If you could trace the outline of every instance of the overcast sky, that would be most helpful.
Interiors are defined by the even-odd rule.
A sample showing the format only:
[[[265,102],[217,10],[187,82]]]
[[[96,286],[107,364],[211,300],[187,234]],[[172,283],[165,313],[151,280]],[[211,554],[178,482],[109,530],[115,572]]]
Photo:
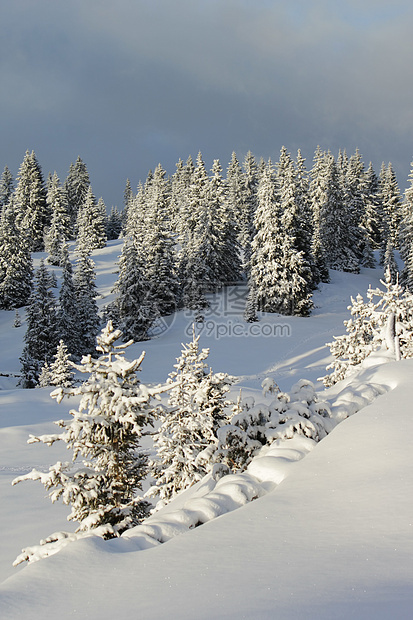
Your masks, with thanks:
[[[358,147],[366,164],[371,160],[378,173],[382,161],[393,162],[402,191],[406,186],[413,154],[413,2],[407,0],[1,0],[0,37],[0,173],[7,164],[15,177],[26,150],[34,150],[45,174],[56,170],[63,182],[71,162],[79,155],[87,165],[95,195],[103,197],[108,207],[114,204],[121,206],[126,179],[130,178],[133,189],[160,162],[169,174],[174,172],[176,162],[201,151],[208,169],[217,157],[226,171],[233,149],[242,161],[247,151],[276,161],[283,144],[294,155],[300,147],[310,169],[316,145],[335,153],[342,147],[350,154]]]

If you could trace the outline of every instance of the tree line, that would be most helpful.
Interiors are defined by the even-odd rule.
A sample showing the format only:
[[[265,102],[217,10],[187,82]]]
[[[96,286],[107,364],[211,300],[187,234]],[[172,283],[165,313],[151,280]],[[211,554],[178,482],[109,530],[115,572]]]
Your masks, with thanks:
[[[45,298],[45,332],[57,333],[53,341],[54,352],[61,338],[75,358],[92,349],[100,321],[95,300],[93,250],[104,246],[108,239],[123,237],[114,301],[105,310],[104,318],[112,320],[122,331],[126,339],[147,340],[155,321],[181,308],[192,310],[196,319],[201,319],[208,304],[208,295],[231,283],[244,281],[249,285],[244,317],[246,321],[258,321],[260,311],[307,317],[312,307],[312,292],[320,282],[328,282],[330,268],[357,273],[361,267],[375,266],[373,250],[379,250],[380,262],[396,277],[395,249],[399,250],[405,266],[400,278],[402,284],[411,289],[413,284],[412,257],[413,171],[403,200],[392,165],[383,164],[377,176],[371,163],[366,167],[358,150],[349,157],[341,150],[336,157],[318,147],[309,171],[299,150],[295,160],[284,146],[277,162],[258,160],[249,152],[241,165],[234,152],[224,174],[219,160],[214,160],[211,172],[207,171],[202,155],[178,162],[174,174],[168,176],[160,163],[133,192],[129,179],[126,183],[122,212],[114,207],[108,215],[103,199],[95,200],[86,166],[80,157],[70,167],[66,180],[61,184],[56,172],[45,181],[34,152],[26,153],[15,184],[7,166],[0,179],[0,308],[9,310],[29,305],[28,330],[23,358],[24,376],[36,359],[28,387],[39,380],[41,362],[51,364],[51,353],[35,353],[28,341],[37,341],[29,316],[39,314],[39,296]],[[34,275],[31,254],[36,251],[47,251],[47,263],[63,267],[63,283],[58,304],[52,301],[53,292],[38,280],[49,276]],[[68,241],[75,241],[75,276],[68,254]]]

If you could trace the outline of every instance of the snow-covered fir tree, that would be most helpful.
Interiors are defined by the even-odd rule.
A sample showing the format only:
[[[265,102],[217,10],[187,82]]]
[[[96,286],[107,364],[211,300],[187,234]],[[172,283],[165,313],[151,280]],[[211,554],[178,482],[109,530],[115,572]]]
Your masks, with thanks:
[[[383,231],[381,251],[381,260],[383,260],[386,251],[388,238],[390,238],[391,246],[395,249],[399,249],[399,229],[403,213],[402,204],[402,199],[393,167],[390,162],[387,167],[383,166],[381,172],[379,179],[380,185],[380,195],[383,213]]]
[[[72,264],[69,257],[69,249],[67,244],[64,244],[62,250],[62,279],[59,294],[59,304],[57,312],[57,323],[59,336],[64,342],[73,358],[76,359],[83,353],[82,345],[80,341],[81,337],[81,326],[78,319],[79,309],[77,296],[77,292],[74,281]]]
[[[77,260],[76,266],[73,278],[77,303],[77,309],[78,339],[79,347],[75,354],[80,355],[90,353],[94,348],[96,336],[99,330],[100,322],[96,300],[97,294],[95,280],[95,265],[92,259],[86,254],[82,254]]]
[[[216,255],[215,278],[218,287],[231,283],[238,282],[241,277],[241,267],[240,246],[237,237],[237,220],[234,209],[234,205],[229,198],[229,189],[222,176],[222,169],[219,160],[215,159],[213,163],[211,174],[209,190],[210,199],[209,197],[210,211],[215,215],[216,221],[215,228],[217,237],[216,244]],[[235,179],[233,179],[232,196],[235,199],[241,197],[236,195]]]
[[[384,288],[368,289],[366,303],[359,293],[355,299],[351,298],[352,305],[348,307],[351,313],[351,319],[344,321],[347,334],[336,337],[334,341],[329,344],[331,353],[335,359],[326,369],[332,369],[331,374],[324,376],[323,381],[326,386],[330,386],[345,378],[354,372],[355,368],[372,353],[381,349],[385,357],[390,360],[396,359],[394,350],[398,349],[402,358],[413,357],[413,296],[402,288],[397,280],[393,282],[389,267],[385,274],[385,279],[380,281]],[[393,336],[389,339],[389,326],[391,322],[395,323]]]
[[[292,386],[290,393],[282,392],[277,388],[275,400],[270,404],[256,404],[252,397],[244,398],[240,395],[237,402],[233,407],[233,415],[229,424],[221,427],[218,432],[219,443],[214,457],[234,472],[243,471],[262,447],[270,444],[277,440],[291,438],[298,434],[318,441],[326,436],[334,427],[328,403],[318,401],[314,384],[307,380],[301,380]]]
[[[309,192],[309,176],[306,167],[305,160],[299,148],[298,150],[295,165],[295,177],[294,188],[295,202],[297,206],[296,214],[298,219],[297,223],[294,227],[295,233],[295,245],[298,251],[303,252],[303,258],[310,268],[311,272],[311,286],[315,288],[320,279],[319,275],[312,252],[313,226],[312,212],[311,208]]]
[[[13,193],[14,189],[14,181],[13,176],[9,169],[7,165],[6,165],[0,178],[0,212],[6,204],[7,205]]]
[[[160,388],[151,388],[139,383],[137,375],[144,357],[130,361],[125,358],[123,350],[133,343],[118,344],[122,334],[109,322],[97,338],[97,350],[101,355],[97,359],[89,355],[84,357],[81,364],[74,364],[76,370],[89,376],[79,387],[59,387],[51,395],[59,404],[65,396],[80,396],[79,408],[70,410],[71,420],[56,422],[63,432],[30,438],[29,443],[39,442],[50,445],[62,440],[72,452],[72,462],[59,462],[49,468],[49,473],[34,471],[14,480],[13,484],[26,480],[40,480],[49,493],[52,502],[59,499],[72,508],[68,520],[77,522],[77,532],[91,533],[106,538],[118,537],[125,530],[139,523],[148,513],[149,503],[139,495],[147,472],[147,455],[140,445],[141,438],[145,428],[152,425],[159,406],[157,400]],[[63,532],[48,538],[43,548],[43,555],[48,555],[47,545],[66,537]],[[20,561],[28,560],[37,548],[23,551]]]
[[[405,195],[403,207],[403,217],[400,228],[399,241],[400,239],[400,255],[404,263],[401,279],[402,284],[411,292],[413,292],[413,163],[412,161],[411,168],[408,180],[409,184],[405,192]]]
[[[119,238],[121,234],[123,227],[123,218],[121,213],[116,206],[112,207],[109,215],[107,219],[106,230],[106,234],[107,240],[114,240]]]
[[[151,472],[157,483],[149,490],[149,496],[157,496],[160,500],[159,507],[167,503],[178,493],[200,480],[210,468],[217,442],[217,429],[228,421],[226,395],[232,380],[226,373],[213,373],[205,362],[209,353],[209,349],[199,349],[199,337],[194,332],[192,341],[184,346],[175,366],[175,370],[169,374],[168,382],[171,386],[167,408],[161,415],[161,424],[154,440],[156,456],[151,463]]]
[[[258,206],[255,214],[254,225],[256,232],[251,245],[250,268],[250,288],[254,286],[256,292],[258,307],[262,312],[279,312],[283,301],[280,297],[280,283],[282,279],[282,270],[280,250],[283,245],[283,235],[280,222],[280,205],[272,167],[268,165],[261,177],[258,189]]]
[[[326,179],[324,201],[321,206],[321,237],[328,266],[331,268],[355,273],[359,273],[359,262],[355,248],[359,246],[360,241],[356,221],[356,215],[353,216],[350,203],[347,202],[346,197],[340,182],[336,164],[333,156],[329,153],[326,158],[325,181]]]
[[[89,254],[96,249],[105,247],[106,243],[106,212],[101,202],[96,200],[90,185],[86,194],[85,200],[79,208],[76,225],[77,229],[76,248],[79,255],[85,253]]]
[[[178,259],[178,274],[180,282],[180,294],[181,304],[187,308],[199,312],[208,305],[205,296],[206,290],[215,290],[216,284],[210,270],[210,261],[207,261],[208,254],[211,249],[211,226],[204,227],[208,224],[208,197],[209,181],[202,155],[198,152],[196,166],[191,179],[191,183],[188,189],[188,200],[187,207],[180,215],[181,221],[179,242],[181,247]]]
[[[152,306],[153,318],[165,316],[175,311],[177,303],[178,281],[176,270],[176,261],[174,243],[170,229],[168,216],[170,201],[168,184],[165,178],[165,170],[159,164],[155,170],[151,184],[147,192],[146,203],[146,212],[144,221],[145,231],[143,237],[143,245],[140,249],[143,259],[142,264],[147,290],[147,297]]]
[[[257,294],[254,285],[250,278],[250,284],[247,295],[243,317],[245,321],[249,323],[256,322],[259,320],[257,313],[258,307]]]
[[[46,190],[41,168],[34,152],[26,151],[24,159],[20,167],[17,179],[17,184],[15,192],[16,222],[21,233],[25,235],[31,250],[35,252],[44,250],[44,238],[45,232],[50,222],[50,213],[46,201]]]
[[[81,207],[85,202],[88,191],[91,184],[89,174],[86,165],[78,155],[75,164],[71,163],[69,169],[68,175],[64,183],[64,188],[68,202],[68,207],[71,223],[72,234],[71,239],[74,239],[76,235],[76,227],[78,212]]]
[[[350,157],[348,164],[343,187],[349,221],[348,227],[354,251],[360,264],[366,267],[374,268],[374,258],[368,234],[364,226],[365,219],[366,195],[367,190],[366,175],[364,168],[364,164],[357,148],[355,154]]]
[[[280,206],[280,224],[283,231],[283,244],[281,250],[280,262],[282,266],[282,279],[279,283],[280,287],[280,297],[284,297],[284,302],[280,309],[283,314],[292,314],[306,317],[310,312],[312,306],[311,293],[313,286],[313,274],[309,263],[306,258],[309,254],[310,245],[307,246],[307,253],[304,249],[306,240],[311,242],[307,235],[307,231],[303,225],[305,221],[305,212],[301,201],[303,197],[302,190],[298,185],[297,177],[293,161],[287,150],[283,146],[277,168],[277,178]]]
[[[64,244],[71,236],[71,224],[66,195],[61,185],[56,171],[51,178],[47,194],[47,203],[51,212],[51,223],[46,235],[45,242],[45,248],[49,255],[47,261],[56,266],[61,266],[63,258],[62,252]]]
[[[16,216],[13,198],[12,196],[8,203],[3,208],[0,218],[0,308],[10,310],[21,307],[27,304],[32,288],[33,264],[30,249],[26,237],[21,235],[16,225]]]
[[[39,267],[34,274],[35,285],[30,297],[27,312],[27,328],[24,339],[25,344],[21,358],[21,378],[20,383],[23,388],[33,388],[37,385],[42,366],[46,363],[50,364],[55,353],[58,339],[56,309],[56,301],[51,288],[51,279],[42,259]]]
[[[330,280],[327,259],[322,237],[322,211],[325,200],[326,182],[326,178],[325,161],[326,155],[318,145],[314,155],[313,165],[310,174],[309,193],[309,197],[312,215],[312,225],[313,235],[311,252],[313,257],[316,269],[316,285],[319,281],[328,283]]]
[[[48,385],[59,386],[66,388],[73,386],[73,368],[70,363],[70,358],[71,356],[63,340],[61,339],[58,344],[54,358],[52,362],[48,367],[49,381]],[[40,385],[41,381],[39,381]]]
[[[119,260],[119,275],[113,291],[117,294],[115,301],[108,309],[108,314],[122,330],[125,338],[141,341],[148,339],[148,332],[156,317],[156,312],[148,295],[148,288],[144,273],[142,254],[138,250],[134,242],[130,239],[126,239],[122,248],[122,253]]]
[[[253,286],[256,292],[258,307],[262,311],[289,314],[307,315],[311,308],[311,272],[303,257],[303,253],[298,251],[294,246],[295,239],[292,225],[294,217],[293,213],[295,208],[292,163],[290,159],[291,184],[283,179],[281,188],[275,177],[270,163],[261,176],[258,192],[258,205],[254,222],[256,234],[252,242],[252,252],[250,262],[250,290]]]
[[[361,224],[370,245],[373,250],[381,247],[382,241],[382,220],[383,216],[379,191],[379,184],[378,177],[374,170],[371,161],[365,174],[365,190],[363,195],[364,201],[364,214]]]
[[[244,185],[244,198],[240,220],[240,236],[239,238],[242,250],[243,264],[243,268],[248,278],[250,267],[251,247],[252,241],[255,235],[254,220],[258,202],[257,196],[259,177],[256,161],[252,153],[249,151],[246,156],[243,163],[245,184]]]
[[[385,273],[389,271],[392,283],[396,283],[399,279],[399,272],[394,253],[394,248],[393,248],[390,235],[387,240],[386,249],[385,254],[384,252],[383,266]]]

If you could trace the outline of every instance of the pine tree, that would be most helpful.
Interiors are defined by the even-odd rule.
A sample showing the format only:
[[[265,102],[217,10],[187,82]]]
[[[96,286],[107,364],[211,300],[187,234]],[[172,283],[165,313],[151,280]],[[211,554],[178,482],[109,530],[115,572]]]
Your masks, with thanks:
[[[100,322],[96,300],[97,293],[96,292],[94,262],[88,255],[84,254],[78,258],[74,276],[74,282],[77,304],[77,311],[78,337],[79,347],[76,352],[78,355],[87,354],[93,351],[96,337],[99,330]]]
[[[89,355],[82,359],[82,364],[73,366],[79,371],[90,376],[77,388],[58,387],[51,395],[59,404],[65,396],[81,396],[78,410],[71,409],[72,420],[68,422],[61,421],[56,423],[63,429],[61,433],[29,438],[29,443],[41,442],[48,445],[62,440],[73,453],[72,462],[63,463],[59,462],[52,466],[46,474],[35,470],[14,480],[13,484],[26,480],[40,480],[47,490],[52,501],[62,499],[63,503],[71,506],[71,512],[67,519],[79,523],[76,532],[91,533],[106,538],[118,537],[125,530],[138,524],[148,513],[149,503],[137,494],[142,488],[142,483],[147,473],[147,456],[140,446],[140,442],[144,428],[152,423],[159,407],[152,400],[158,396],[159,388],[149,388],[139,383],[137,373],[145,355],[130,362],[124,356],[124,351],[132,342],[122,345],[116,344],[123,334],[109,322],[97,338],[97,350],[102,355],[96,359]],[[31,552],[27,549],[18,561],[30,560]],[[47,539],[50,545],[66,535],[61,534]],[[46,547],[43,555],[49,555]]]
[[[214,160],[211,174],[209,189],[209,211],[214,221],[210,231],[217,236],[215,242],[211,244],[213,249],[215,244],[215,266],[214,263],[214,255],[210,254],[211,265],[210,269],[216,282],[217,287],[239,281],[241,277],[241,270],[240,247],[237,237],[235,219],[234,206],[229,199],[229,190],[227,185],[222,177],[222,169],[219,160]],[[233,186],[232,196],[235,198],[235,187]]]
[[[176,271],[174,242],[169,231],[169,223],[167,217],[170,202],[168,192],[168,188],[163,168],[159,165],[155,170],[153,177],[146,199],[145,231],[141,250],[143,259],[142,265],[147,288],[147,299],[151,301],[154,318],[170,314],[175,311],[177,298],[178,282]]]
[[[117,294],[115,302],[109,309],[109,316],[113,316],[113,320],[116,320],[126,338],[141,341],[148,339],[148,332],[156,317],[156,313],[148,296],[148,286],[145,278],[141,255],[132,240],[126,239],[122,249],[122,253],[119,262],[119,275],[114,289]]]
[[[250,150],[246,156],[243,164],[244,170],[244,198],[241,216],[240,217],[240,240],[243,256],[243,266],[246,276],[249,276],[250,267],[251,247],[252,241],[255,235],[254,222],[255,215],[258,203],[257,192],[258,190],[259,176],[255,159]]]
[[[371,161],[365,175],[364,211],[362,224],[365,234],[372,249],[377,249],[381,247],[382,240],[381,235],[382,227],[381,220],[383,216],[381,206],[379,191],[379,183],[378,178],[374,170]]]
[[[73,276],[73,270],[69,255],[69,250],[67,244],[64,244],[62,251],[62,280],[59,295],[59,306],[57,312],[57,323],[59,336],[64,342],[74,359],[79,358],[83,352],[81,337],[81,325],[78,318],[80,308],[78,304],[77,293]]]
[[[90,186],[90,177],[86,165],[78,155],[78,157],[75,164],[71,163],[69,169],[68,175],[64,184],[64,189],[67,195],[68,205],[71,222],[72,235],[71,239],[75,238],[77,233],[76,226],[79,210],[84,203]]]
[[[22,364],[21,371],[21,384],[23,388],[34,388],[38,382],[41,369],[45,362],[50,363],[56,350],[58,336],[57,331],[56,302],[51,287],[50,276],[42,260],[39,268],[35,273],[35,287],[30,297],[27,313],[27,330],[24,338],[25,346],[20,360]]]
[[[106,220],[105,222],[106,212],[104,206],[100,201],[97,202],[89,185],[84,203],[79,207],[77,221],[77,231],[76,248],[79,255],[86,253],[89,254],[96,249],[105,247],[106,243]]]
[[[313,253],[322,281],[327,281],[325,267],[346,271],[358,273],[359,269],[358,258],[353,248],[358,247],[359,237],[353,222],[352,215],[348,207],[338,169],[333,156],[329,153],[323,153],[318,149],[315,156],[310,192],[314,221]]]
[[[391,163],[389,163],[383,177],[383,169],[380,178],[380,194],[384,216],[384,226],[381,253],[382,260],[387,247],[387,242],[389,238],[392,248],[399,249],[399,231],[402,215],[402,200],[398,186],[395,173]]]
[[[13,177],[9,169],[6,165],[2,174],[0,178],[0,212],[9,202],[14,190],[14,182]]]
[[[291,308],[291,299],[285,296],[285,288],[287,284],[284,278],[286,264],[284,259],[285,235],[281,227],[280,199],[270,163],[261,177],[258,189],[258,207],[255,215],[254,226],[256,233],[251,245],[252,252],[250,260],[250,288],[255,288],[259,310],[266,312],[279,312],[288,314]]]
[[[62,338],[59,342],[54,359],[49,368],[50,376],[50,385],[66,388],[73,386],[73,371],[69,361],[71,356]]]
[[[309,192],[309,177],[300,148],[297,152],[295,171],[295,200],[297,207],[297,225],[295,225],[295,245],[298,251],[303,252],[303,258],[310,268],[311,274],[311,285],[314,289],[320,280],[319,275],[312,252],[313,226],[312,215]]]
[[[326,171],[325,160],[327,155],[320,150],[322,149],[318,146],[314,155],[313,165],[310,175],[311,178],[309,186],[309,198],[311,207],[313,236],[312,243],[312,253],[316,269],[317,278],[314,284],[318,284],[319,281],[327,283],[330,281],[326,252],[323,242],[322,235],[322,210],[325,202],[326,180]]]
[[[357,149],[354,155],[351,156],[348,162],[348,166],[343,188],[346,205],[346,211],[349,217],[348,228],[353,250],[359,263],[366,267],[374,267],[374,259],[369,238],[364,226],[367,185],[366,182],[366,174],[360,153]]]
[[[179,240],[181,248],[178,258],[178,269],[181,291],[181,302],[184,307],[198,312],[209,305],[204,295],[207,290],[214,290],[215,282],[211,281],[210,264],[206,262],[208,249],[209,230],[203,230],[208,210],[208,193],[209,181],[201,152],[197,158],[197,164],[191,178],[191,183],[188,189],[188,199],[187,208],[181,215],[180,236]]]
[[[400,228],[400,233],[399,237],[400,241],[400,255],[404,263],[401,279],[402,284],[406,286],[409,291],[413,293],[413,163],[412,161],[411,168],[408,180],[410,183],[405,192],[405,197],[403,207],[403,217]]]
[[[119,238],[122,232],[123,227],[123,223],[122,212],[121,214],[116,206],[111,208],[111,210],[107,220],[106,233],[107,240],[114,240]]]
[[[47,261],[56,266],[61,266],[63,258],[62,252],[65,241],[69,239],[71,235],[71,226],[66,195],[61,185],[56,171],[51,179],[47,195],[47,203],[52,214],[50,227],[47,232],[45,242],[45,248],[49,255]]]
[[[225,410],[226,404],[225,395],[232,380],[225,373],[213,374],[205,362],[210,350],[199,348],[199,337],[194,334],[192,341],[183,347],[181,355],[174,366],[175,370],[169,374],[168,382],[171,387],[166,411],[161,416],[161,424],[154,440],[156,451],[156,457],[151,463],[151,472],[156,481],[149,494],[160,498],[159,508],[166,503],[180,491],[200,480],[209,471],[208,462],[217,443],[216,434],[220,426],[228,420]]]
[[[0,308],[10,310],[27,305],[32,288],[33,265],[30,250],[26,238],[19,233],[15,222],[16,218],[13,197],[9,202],[2,210],[0,220]]]
[[[145,223],[144,225],[145,218],[146,204],[145,191],[142,183],[139,183],[136,195],[130,202],[128,207],[124,229],[124,237],[133,239],[136,244],[141,245],[143,242],[145,231]]]
[[[391,243],[391,238],[389,237],[387,241],[386,249],[383,262],[384,272],[386,273],[388,269],[390,274],[391,280],[393,284],[398,281],[399,275],[398,267],[395,258],[394,254],[394,250]]]
[[[345,378],[354,372],[355,367],[365,360],[371,353],[380,349],[384,349],[384,353],[389,352],[388,359],[396,359],[394,338],[397,338],[399,351],[402,358],[412,357],[413,353],[413,296],[402,288],[397,279],[393,283],[391,271],[387,268],[384,280],[380,280],[385,289],[367,289],[367,303],[359,293],[355,299],[351,298],[352,304],[349,308],[352,317],[344,322],[347,333],[337,337],[329,344],[331,352],[335,359],[326,369],[332,369],[331,375],[326,375],[323,379],[325,385],[330,386]],[[393,336],[389,339],[389,318],[395,323]]]
[[[311,240],[305,236],[307,232],[303,226],[306,216],[302,212],[303,205],[300,201],[302,193],[299,188],[295,169],[292,159],[283,146],[281,150],[280,158],[277,168],[277,178],[280,206],[280,223],[283,234],[282,245],[280,255],[280,262],[282,266],[282,278],[278,283],[280,290],[279,296],[284,300],[279,311],[285,314],[292,314],[302,316],[307,316],[312,306],[311,297],[313,285],[313,276],[310,265],[306,259],[305,242]],[[309,244],[306,251],[308,256]]]
[[[44,236],[50,221],[50,212],[47,206],[46,199],[46,190],[42,172],[34,151],[30,152],[26,151],[25,157],[19,170],[15,194],[16,216],[16,223],[22,234],[25,235],[32,252],[44,251]]]

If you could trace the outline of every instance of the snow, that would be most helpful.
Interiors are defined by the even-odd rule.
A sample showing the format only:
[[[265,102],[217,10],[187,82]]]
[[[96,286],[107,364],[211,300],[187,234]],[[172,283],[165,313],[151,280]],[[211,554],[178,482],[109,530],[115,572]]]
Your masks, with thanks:
[[[46,472],[51,463],[68,460],[68,453],[59,441],[51,447],[26,443],[29,435],[51,434],[57,430],[52,421],[68,417],[69,403],[58,404],[49,397],[50,389],[15,390],[15,379],[0,377],[0,480],[2,501],[0,505],[0,616],[2,620],[87,618],[140,617],[146,620],[177,619],[347,619],[411,619],[413,604],[413,495],[411,491],[413,418],[411,414],[413,359],[387,363],[377,355],[377,364],[364,364],[359,372],[325,391],[317,379],[331,360],[325,343],[343,332],[350,296],[379,285],[380,270],[363,269],[361,275],[333,272],[331,284],[323,284],[314,296],[315,308],[310,318],[262,316],[259,324],[288,324],[289,337],[245,336],[216,338],[201,332],[201,345],[211,348],[208,362],[215,372],[227,372],[240,378],[231,393],[236,398],[241,387],[243,400],[270,403],[275,394],[263,395],[261,385],[268,388],[274,382],[285,392],[301,378],[314,382],[322,400],[328,400],[337,427],[319,443],[304,437],[278,441],[261,451],[242,474],[226,475],[219,468],[140,525],[111,542],[92,537],[71,542],[50,558],[12,569],[11,564],[23,547],[36,543],[56,531],[74,528],[65,519],[70,510],[58,502],[52,505],[40,483],[26,482],[11,488],[11,480],[34,469]],[[182,311],[176,316],[167,332],[145,343],[146,354],[139,377],[144,383],[164,382],[181,350],[181,342],[187,342],[188,319]],[[25,326],[13,329],[14,312],[0,312],[1,371],[17,373]],[[97,288],[106,298],[97,300],[103,305],[109,299],[115,259],[120,253],[120,242],[113,241],[93,254],[97,267]],[[242,309],[239,315],[215,317],[216,322],[242,321]],[[129,360],[139,356],[143,348],[139,342],[130,347]]]

